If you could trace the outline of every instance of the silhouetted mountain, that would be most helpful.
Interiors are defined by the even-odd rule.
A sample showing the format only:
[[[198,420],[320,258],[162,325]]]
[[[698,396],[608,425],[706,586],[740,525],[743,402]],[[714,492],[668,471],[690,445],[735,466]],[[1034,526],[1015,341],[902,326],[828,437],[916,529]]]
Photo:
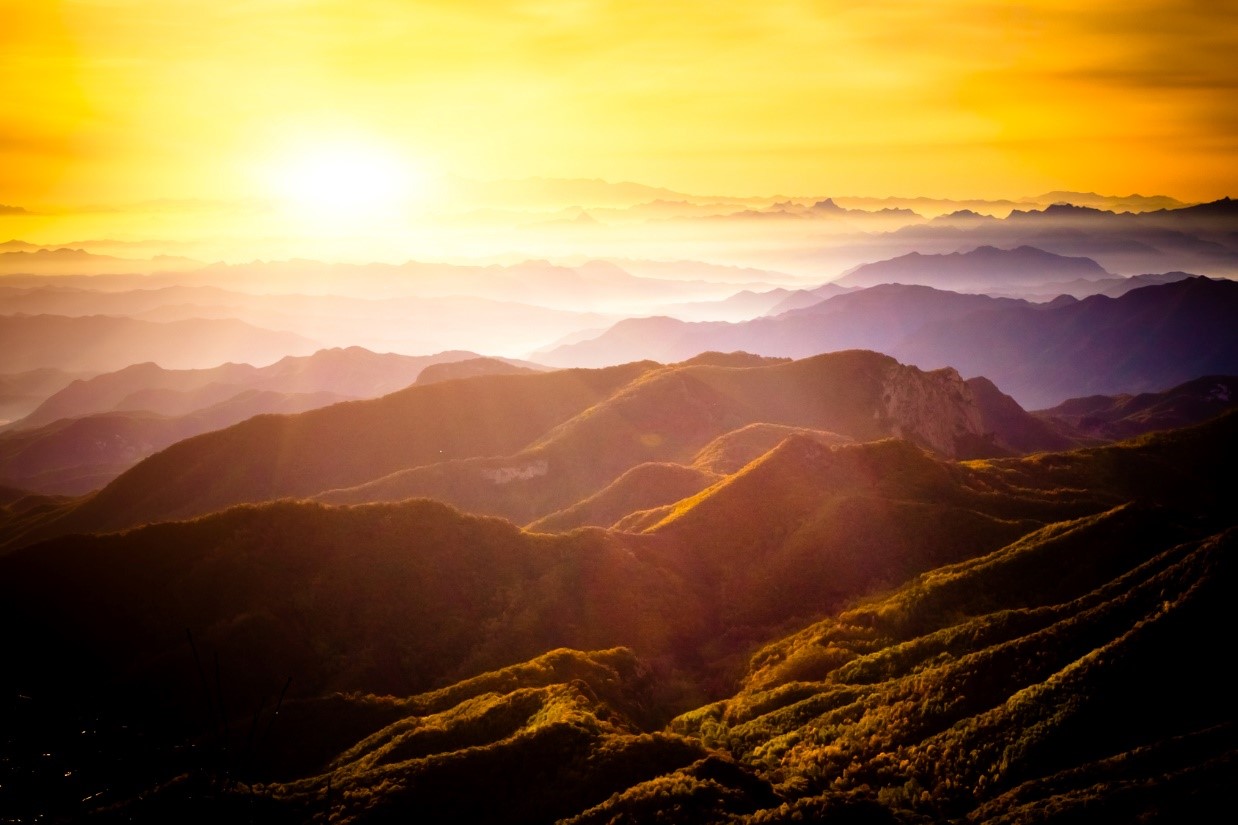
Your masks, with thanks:
[[[238,321],[222,320],[191,320],[166,323],[154,323],[127,318],[102,316],[68,317],[46,315],[30,316],[0,316],[0,372],[18,372],[49,367],[71,372],[99,372],[120,369],[134,363],[156,361],[167,369],[190,369],[234,361],[267,364],[287,355],[307,354],[318,348],[313,341],[294,334],[258,328]]]
[[[774,316],[793,310],[809,307],[829,298],[853,290],[835,283],[828,283],[821,286],[810,289],[795,290],[764,313],[770,316]]]
[[[826,352],[856,348],[891,351],[908,335],[933,321],[948,322],[979,311],[1000,307],[1030,306],[1027,302],[942,291],[923,286],[883,285],[825,299],[806,308],[736,324],[720,323],[687,323],[668,318],[627,319],[591,340],[561,346],[538,357],[548,364],[601,366],[646,357],[669,362],[680,361],[699,351],[740,349],[755,353],[802,358]]]
[[[1238,220],[1238,202],[1228,196],[1215,201],[1197,204],[1176,209],[1169,208],[1151,213],[1150,217],[1155,220],[1168,220],[1186,222],[1200,221],[1211,222],[1218,222],[1221,227],[1232,227]]]
[[[665,305],[658,308],[658,313],[683,320],[694,321],[743,321],[769,313],[777,306],[794,296],[802,296],[805,291],[778,288],[759,292],[744,290],[722,300],[716,301]]]
[[[835,282],[843,286],[866,287],[892,283],[930,286],[938,289],[969,292],[987,292],[1015,287],[1033,287],[1047,283],[1078,280],[1098,280],[1112,276],[1094,261],[1087,258],[1068,258],[1028,246],[1007,250],[983,245],[969,252],[940,255],[922,255],[916,252],[881,262],[862,265],[843,275]]]
[[[247,296],[210,286],[167,286],[151,289],[106,290],[89,288],[90,279],[71,279],[72,287],[60,282],[66,279],[59,277],[22,280],[22,286],[12,286],[13,278],[0,279],[0,310],[7,314],[82,316],[97,315],[121,315],[134,316],[166,306],[189,304],[220,306],[247,298],[251,300],[258,296]]]
[[[56,369],[45,368],[14,374],[0,374],[0,425],[8,421],[19,419],[29,414],[44,400],[77,379],[87,377],[81,374],[67,373]]]
[[[120,274],[183,271],[200,267],[203,263],[186,258],[160,255],[150,259],[130,259],[92,253],[81,249],[59,248],[53,249],[38,248],[31,250],[0,251],[0,277],[12,274],[49,274],[53,275],[115,273]]]
[[[1238,315],[1238,282],[1197,277],[1176,282],[1133,290],[1115,299],[1096,295],[1075,303],[1041,310],[1015,306],[942,323],[927,324],[890,350],[897,358],[926,367],[949,363],[965,374],[987,376],[1027,408],[1045,407],[1067,398],[1093,394],[1158,391],[1199,376],[1238,372],[1238,327],[1232,322]]]
[[[1020,289],[1017,296],[1035,300],[1041,299],[1048,300],[1068,296],[1080,299],[1092,295],[1103,295],[1116,298],[1131,290],[1146,286],[1170,283],[1194,277],[1191,273],[1182,272],[1147,274],[1125,277],[1050,283],[1044,284],[1035,289]],[[994,290],[993,293],[1002,294],[1000,290]]]
[[[387,353],[375,353],[355,346],[345,349],[320,350],[308,356],[290,356],[264,367],[230,363],[203,369],[171,370],[147,362],[71,384],[45,401],[27,417],[13,424],[14,428],[31,428],[63,419],[101,412],[143,410],[170,416],[183,415],[226,400],[246,390],[299,394],[328,392],[342,399],[372,398],[401,389],[415,382],[426,367],[477,358],[475,352],[451,351],[428,356],[410,356]]]
[[[540,371],[531,366],[526,366],[514,361],[503,359],[480,357],[440,363],[429,365],[418,375],[415,383],[424,384],[487,375],[496,375],[530,373]]]
[[[1159,393],[1145,393],[1137,395],[1095,396],[1071,399],[1055,407],[1033,413],[1051,424],[1065,424],[1068,433],[1108,440],[1129,438],[1158,430],[1177,428],[1199,423],[1221,414],[1238,405],[1238,378],[1231,376],[1206,376]]]
[[[1106,196],[1091,192],[1077,192],[1056,190],[1037,196],[1033,200],[1045,204],[1065,203],[1117,212],[1129,211],[1146,212],[1164,209],[1186,209],[1189,205],[1172,197],[1162,195],[1146,196],[1135,194],[1124,196]]]
[[[985,376],[1025,407],[1043,407],[1086,394],[1159,390],[1201,375],[1238,373],[1238,282],[1196,277],[1132,290],[1115,299],[1102,296],[1047,305],[941,291],[921,286],[882,285],[831,298],[807,309],[739,324],[689,324],[664,318],[625,320],[591,341],[562,346],[540,357],[552,365],[600,364],[646,357],[674,360],[703,349],[740,348],[764,355],[797,357],[855,347],[874,349],[925,369],[953,366],[966,376]]]
[[[1183,270],[1214,276],[1231,276],[1238,273],[1238,244],[1233,233],[1238,230],[1238,217],[1224,199],[1213,204],[1119,214],[1106,210],[1062,203],[1046,207],[1011,211],[1009,218],[994,220],[941,220],[897,230],[886,237],[885,250],[906,242],[909,251],[928,253],[952,253],[963,247],[985,245],[1006,248],[1028,245],[1059,255],[1089,257],[1110,272],[1133,275],[1155,271]]]

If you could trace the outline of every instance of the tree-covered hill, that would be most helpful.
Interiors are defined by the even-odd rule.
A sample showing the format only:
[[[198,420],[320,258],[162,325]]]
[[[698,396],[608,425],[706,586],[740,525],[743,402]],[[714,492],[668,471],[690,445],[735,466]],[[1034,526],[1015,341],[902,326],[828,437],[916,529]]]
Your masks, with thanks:
[[[1145,813],[1151,822],[1209,809],[1235,775],[1235,723],[1216,635],[1232,625],[1234,480],[1227,471],[1238,423],[1232,414],[1204,425],[1073,452],[952,463],[898,439],[832,447],[798,434],[701,492],[649,517],[641,532],[589,528],[549,536],[426,501],[344,507],[282,501],[109,535],[62,537],[0,558],[1,631],[9,663],[3,683],[18,722],[39,710],[43,724],[11,727],[3,786],[9,808],[46,813],[36,789],[75,782],[70,814],[106,807],[120,821],[231,818],[384,822],[420,814],[475,821],[687,822],[879,821],[1123,821]]]

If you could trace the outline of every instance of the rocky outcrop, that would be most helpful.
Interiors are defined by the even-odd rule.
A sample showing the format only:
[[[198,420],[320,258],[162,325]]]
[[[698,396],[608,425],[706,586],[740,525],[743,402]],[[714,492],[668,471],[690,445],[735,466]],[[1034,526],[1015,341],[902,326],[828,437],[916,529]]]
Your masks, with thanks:
[[[952,458],[959,457],[963,445],[986,435],[982,416],[969,387],[956,370],[948,368],[925,372],[913,367],[893,364],[886,369],[879,405],[874,412],[874,419],[888,427],[892,434],[929,448],[941,455]]]

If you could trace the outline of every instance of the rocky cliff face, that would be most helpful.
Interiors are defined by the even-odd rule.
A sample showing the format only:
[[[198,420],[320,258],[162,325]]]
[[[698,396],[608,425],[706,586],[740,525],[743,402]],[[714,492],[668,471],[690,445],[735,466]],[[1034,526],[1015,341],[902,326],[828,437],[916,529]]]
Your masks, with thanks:
[[[941,455],[952,458],[959,457],[960,445],[969,439],[983,438],[986,434],[983,418],[969,387],[956,370],[948,368],[925,372],[913,367],[893,364],[886,369],[879,406],[874,412],[874,419],[888,427],[894,435],[927,447]]]

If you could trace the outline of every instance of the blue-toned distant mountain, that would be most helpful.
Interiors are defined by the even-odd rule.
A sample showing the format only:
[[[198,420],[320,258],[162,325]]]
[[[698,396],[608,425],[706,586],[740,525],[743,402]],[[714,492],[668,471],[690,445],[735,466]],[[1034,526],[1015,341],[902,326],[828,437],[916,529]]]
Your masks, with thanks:
[[[1008,250],[983,246],[967,252],[942,255],[923,255],[915,252],[889,260],[858,266],[836,280],[837,284],[853,287],[866,287],[889,283],[930,286],[939,289],[963,292],[1007,291],[1039,287],[1048,283],[1078,280],[1098,280],[1113,277],[1092,259],[1060,256],[1027,245]]]
[[[1116,298],[1101,296],[1043,304],[942,291],[923,286],[883,285],[831,298],[808,308],[743,323],[686,323],[667,318],[625,320],[595,339],[561,347],[539,357],[557,366],[616,363],[644,357],[673,361],[703,350],[739,349],[770,356],[804,357],[817,353],[859,347],[885,352],[924,369],[953,366],[966,376],[986,376],[1026,407],[1047,407],[1075,396],[1163,390],[1201,375],[1238,373],[1238,282],[1197,277],[1132,290]]]

